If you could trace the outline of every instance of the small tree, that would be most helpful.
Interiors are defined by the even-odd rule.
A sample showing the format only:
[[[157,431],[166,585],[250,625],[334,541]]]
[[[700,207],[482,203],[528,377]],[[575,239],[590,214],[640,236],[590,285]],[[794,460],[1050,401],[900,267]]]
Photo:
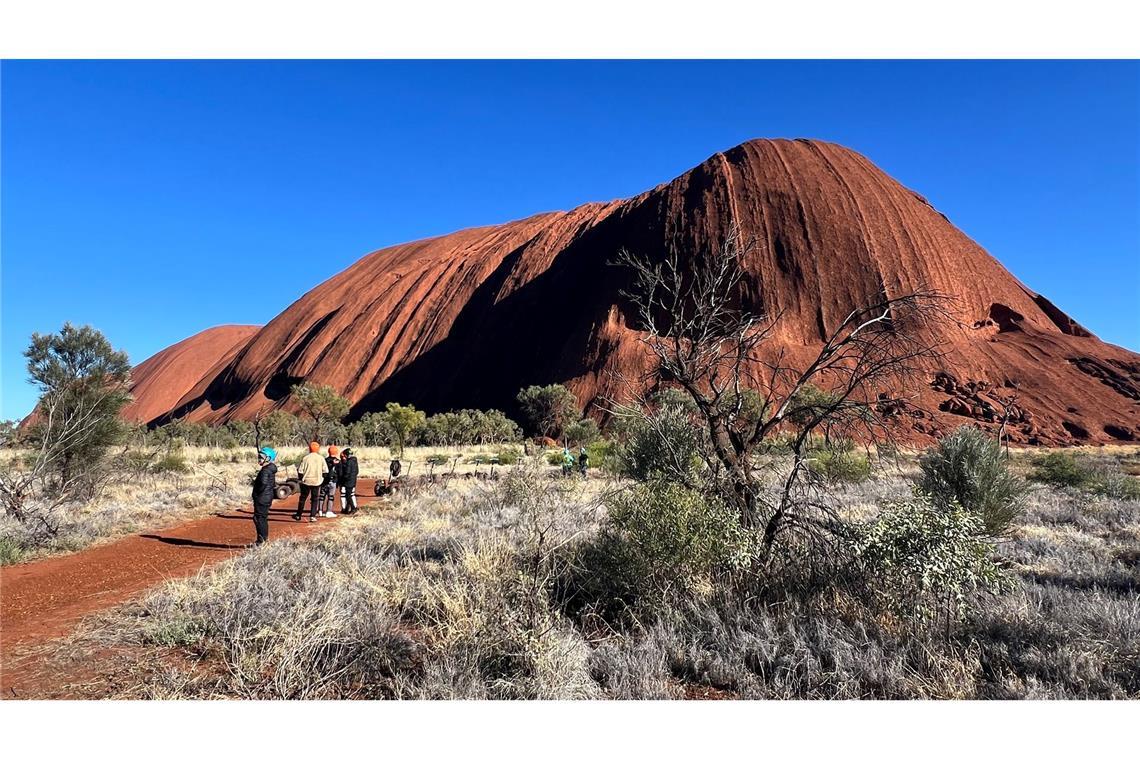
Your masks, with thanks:
[[[241,420],[231,420],[224,426],[229,433],[236,445],[243,446],[249,446],[255,444],[255,435],[253,426],[249,421]]]
[[[20,436],[19,425],[18,421],[14,420],[4,420],[0,422],[0,447],[7,447],[15,445]]]
[[[302,410],[312,421],[312,439],[320,441],[326,440],[331,424],[339,424],[348,413],[351,403],[329,386],[305,382],[293,389],[292,396]]]
[[[577,399],[565,386],[557,384],[543,386],[533,385],[520,390],[516,398],[533,434],[557,438],[568,424],[578,418],[579,412]]]
[[[0,492],[7,514],[23,523],[34,517],[48,533],[54,534],[57,528],[53,516],[55,509],[61,504],[91,495],[109,470],[98,466],[110,447],[124,439],[127,428],[118,415],[129,401],[130,363],[126,353],[114,349],[102,333],[89,326],[76,327],[66,322],[58,334],[34,334],[26,354],[31,382],[42,391],[28,430],[28,440],[35,448],[28,468],[21,473],[0,479]],[[40,497],[40,507],[29,512],[29,497]]]
[[[491,410],[484,413],[483,422],[484,426],[482,431],[484,442],[502,443],[518,441],[521,436],[521,432],[518,425],[499,410]]]
[[[395,456],[399,457],[403,456],[405,446],[413,433],[424,427],[426,423],[426,416],[424,412],[417,410],[411,405],[406,406],[393,402],[388,402],[382,415],[384,428],[387,434],[389,445]]]
[[[274,410],[266,415],[255,420],[255,445],[259,447],[265,445],[280,446],[295,442],[300,425],[300,421],[296,416],[282,410]]]
[[[130,363],[125,352],[116,351],[100,332],[89,326],[77,328],[66,322],[58,334],[33,334],[31,344],[25,353],[30,381],[42,390],[32,431],[49,450],[49,455],[64,481],[72,480],[74,463],[82,459],[89,465],[95,464],[110,446],[120,441],[126,431],[118,413],[129,403]]]
[[[674,389],[669,389],[649,399],[649,405],[644,414],[633,415],[622,420],[622,442],[619,459],[623,473],[639,481],[660,480],[679,483],[694,491],[702,489],[699,472],[705,443],[697,416],[697,411],[688,396]]]

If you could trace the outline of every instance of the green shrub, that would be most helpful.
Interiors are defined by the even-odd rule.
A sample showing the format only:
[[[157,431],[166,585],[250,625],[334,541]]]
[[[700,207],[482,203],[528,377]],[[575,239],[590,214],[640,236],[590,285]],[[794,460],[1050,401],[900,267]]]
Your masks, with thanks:
[[[976,427],[963,426],[941,440],[937,446],[928,450],[920,459],[922,474],[919,486],[938,506],[949,507],[953,502],[981,517],[988,533],[995,536],[1004,533],[1021,512],[1026,488],[1022,480],[1012,473],[998,443]]]
[[[22,561],[24,556],[24,549],[19,544],[9,537],[0,537],[0,565],[4,566],[9,565],[16,564]]]
[[[1122,473],[1109,471],[1098,471],[1089,489],[1094,493],[1115,499],[1130,500],[1140,500],[1140,480]]]
[[[513,465],[518,464],[521,458],[521,452],[517,447],[501,446],[496,451],[497,462],[501,465]]]
[[[597,424],[592,418],[584,418],[567,426],[563,434],[566,441],[572,445],[577,446],[589,445],[599,437],[599,429]]]
[[[587,446],[588,463],[590,468],[597,469],[616,474],[620,466],[618,447],[613,441],[599,438]]]
[[[937,504],[929,496],[919,493],[911,501],[886,504],[877,519],[854,529],[854,552],[866,576],[869,587],[891,606],[912,614],[929,617],[942,611],[959,616],[968,608],[973,591],[1002,591],[1009,583],[1006,573],[993,561],[993,548],[981,516],[967,511],[957,504]]]
[[[672,481],[690,481],[701,466],[700,454],[703,440],[702,430],[693,422],[691,407],[670,395],[644,418],[635,418],[628,423],[626,439],[621,450],[621,472],[639,482],[662,478]]]
[[[806,441],[805,450],[814,452],[823,451],[846,453],[853,453],[856,449],[856,444],[854,440],[839,436],[825,436],[817,434],[810,434]]]
[[[545,460],[548,465],[561,466],[564,458],[561,450],[557,451],[552,451],[545,454]]]
[[[1080,461],[1071,454],[1063,452],[1052,452],[1036,459],[1032,462],[1033,472],[1028,476],[1031,480],[1052,485],[1079,488],[1085,487],[1091,484],[1094,478],[1094,473],[1091,467]]]
[[[448,456],[440,454],[429,455],[425,460],[425,462],[430,465],[440,466],[448,463],[451,460]]]
[[[1052,452],[1032,462],[1033,471],[1028,478],[1034,481],[1056,486],[1076,488],[1112,498],[1131,500],[1140,500],[1140,481],[1125,474],[1102,467],[1095,467],[1071,454],[1063,452]]]
[[[870,463],[866,456],[855,452],[831,449],[823,449],[815,452],[808,461],[808,465],[811,471],[834,483],[860,483],[866,481],[870,476]]]
[[[719,568],[727,569],[746,565],[753,555],[754,537],[741,528],[737,514],[723,504],[676,484],[655,483],[651,485],[638,485],[614,495],[607,504],[607,519],[602,531],[614,539],[613,547],[620,556],[620,563],[638,586],[660,598],[668,596],[670,592],[686,590],[700,578]]]
[[[776,434],[762,440],[756,450],[758,454],[767,455],[783,455],[790,454],[796,437],[796,433],[784,431]]]
[[[191,472],[191,468],[182,453],[173,451],[165,454],[151,465],[151,472],[160,474],[164,473],[179,474],[185,474]]]

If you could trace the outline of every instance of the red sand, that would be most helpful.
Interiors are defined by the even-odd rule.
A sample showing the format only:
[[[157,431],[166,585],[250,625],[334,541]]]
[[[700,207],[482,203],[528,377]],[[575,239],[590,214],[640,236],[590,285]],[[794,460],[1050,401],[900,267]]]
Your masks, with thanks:
[[[881,291],[893,297],[929,287],[953,297],[958,324],[944,324],[933,334],[945,353],[944,361],[924,367],[927,379],[916,388],[877,388],[891,395],[916,393],[929,414],[906,418],[904,433],[921,441],[970,420],[984,420],[998,390],[1016,383],[1025,415],[1010,431],[1013,442],[1055,444],[1140,440],[1140,355],[1100,341],[1018,280],[924,200],[886,175],[863,156],[835,144],[805,140],[754,140],[715,156],[677,178],[629,200],[597,203],[495,226],[472,229],[376,251],[307,293],[227,357],[212,347],[195,366],[217,364],[175,403],[151,401],[152,389],[139,386],[140,408],[207,422],[251,417],[258,411],[286,404],[291,384],[303,379],[332,386],[354,402],[354,417],[391,401],[411,402],[430,412],[465,407],[512,409],[517,389],[531,383],[565,382],[588,408],[602,395],[624,395],[612,372],[635,378],[646,360],[618,291],[625,284],[622,271],[606,265],[622,247],[659,257],[670,244],[692,253],[718,243],[733,222],[758,245],[749,262],[748,299],[754,307],[785,315],[775,338],[795,356],[804,357],[855,307],[874,300]],[[1077,258],[1057,265],[1079,269]]]
[[[236,555],[255,539],[250,506],[239,511],[224,512],[172,528],[144,532],[72,554],[0,568],[0,693],[9,697],[14,686],[19,694],[33,685],[26,681],[43,665],[36,645],[68,634],[83,617],[117,605],[166,580],[190,575],[202,568]],[[270,540],[322,530],[352,516],[320,520],[315,524],[291,520],[299,496],[276,502],[270,514]],[[373,480],[360,479],[358,491],[364,495],[373,492]],[[374,496],[357,496],[362,508],[380,501]]]

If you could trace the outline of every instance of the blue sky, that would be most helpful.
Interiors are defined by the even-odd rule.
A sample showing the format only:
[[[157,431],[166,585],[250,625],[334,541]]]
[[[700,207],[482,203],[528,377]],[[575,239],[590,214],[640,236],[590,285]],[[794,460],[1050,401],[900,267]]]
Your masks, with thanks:
[[[4,62],[0,67],[0,237],[3,419],[23,416],[35,403],[21,357],[32,331],[57,331],[65,320],[95,325],[136,362],[205,327],[226,323],[265,323],[313,286],[372,250],[398,242],[633,194],[670,179],[712,154],[754,137],[816,137],[851,146],[928,199],[1016,275],[1107,341],[1140,350],[1140,64],[1133,62],[181,62]]]

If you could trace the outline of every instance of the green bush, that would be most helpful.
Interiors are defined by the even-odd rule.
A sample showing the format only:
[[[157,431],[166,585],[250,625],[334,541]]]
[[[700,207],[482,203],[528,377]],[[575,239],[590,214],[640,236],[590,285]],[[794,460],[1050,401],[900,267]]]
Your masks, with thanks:
[[[936,503],[921,492],[911,501],[886,504],[877,519],[854,529],[854,553],[866,575],[868,586],[890,605],[907,613],[927,617],[943,612],[959,616],[968,608],[972,593],[978,591],[1000,591],[1010,584],[1006,574],[993,560],[993,548],[981,516],[967,511],[953,501],[949,506]]]
[[[937,446],[930,449],[920,458],[921,477],[919,488],[937,504],[947,508],[954,502],[968,511],[981,517],[988,533],[995,536],[1004,533],[1021,512],[1026,488],[1023,481],[1012,473],[998,443],[976,427],[963,426],[941,440]]]
[[[1111,498],[1130,500],[1140,500],[1140,480],[1105,467],[1096,467],[1080,460],[1072,454],[1061,452],[1053,452],[1035,460],[1032,464],[1033,470],[1029,477],[1032,480],[1050,485],[1075,488]]]
[[[588,463],[590,468],[616,474],[620,466],[618,446],[612,441],[599,438],[587,446]]]
[[[708,500],[698,493],[675,484],[634,485],[610,498],[603,533],[614,539],[612,546],[621,558],[619,563],[634,581],[635,585],[659,598],[665,598],[673,591],[689,590],[700,577],[707,577],[713,570],[743,567],[753,556],[754,536],[742,529],[736,513],[718,501]]]
[[[125,453],[120,461],[122,469],[129,474],[139,476],[147,474],[151,470],[152,455],[143,450],[135,449],[130,449]]]
[[[191,472],[191,468],[182,453],[173,451],[165,454],[152,464],[151,468],[151,472],[158,474],[168,473],[175,474],[185,474]]]
[[[0,537],[0,565],[6,566],[19,563],[23,560],[24,554],[23,547],[9,537]]]
[[[646,481],[661,478],[672,481],[691,481],[701,466],[700,452],[704,440],[703,432],[693,421],[691,405],[674,393],[663,397],[647,416],[630,420],[626,426],[626,437],[620,452],[622,474],[639,481]]]
[[[1057,486],[1065,486],[1077,488],[1089,487],[1094,481],[1094,470],[1071,454],[1060,452],[1053,452],[1032,461],[1033,472],[1029,476],[1030,480]]]
[[[1097,473],[1090,489],[1094,493],[1115,499],[1132,500],[1140,500],[1140,480],[1122,473],[1107,471]]]
[[[564,432],[564,437],[569,444],[576,446],[587,446],[596,440],[599,436],[599,429],[597,423],[592,419],[588,418],[584,418],[567,426]]]
[[[809,383],[798,389],[791,399],[785,417],[800,428],[812,422],[819,416],[826,415],[828,410],[841,403],[839,397],[832,393]]]
[[[501,446],[496,451],[497,462],[501,465],[513,465],[518,464],[521,458],[521,451],[516,447]]]
[[[815,452],[808,461],[808,465],[811,471],[833,483],[860,483],[866,481],[870,476],[870,463],[866,456],[855,452],[832,449],[823,449]]]

